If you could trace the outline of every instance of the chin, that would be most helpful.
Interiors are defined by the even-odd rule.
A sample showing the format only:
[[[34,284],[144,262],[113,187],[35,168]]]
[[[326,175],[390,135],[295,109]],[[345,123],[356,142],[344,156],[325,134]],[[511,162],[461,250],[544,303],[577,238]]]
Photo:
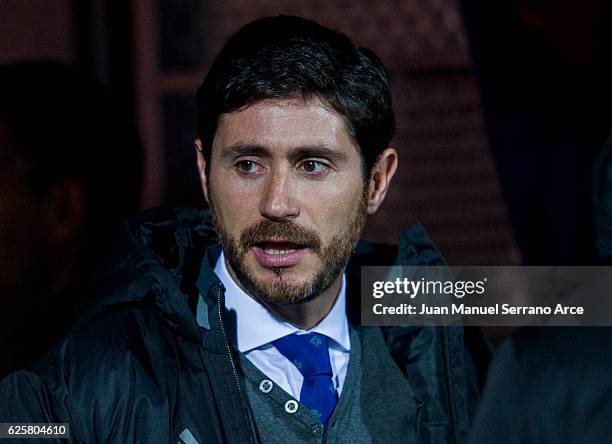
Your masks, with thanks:
[[[314,277],[310,272],[308,276],[285,269],[280,269],[272,270],[268,269],[263,273],[254,273],[253,276],[267,288],[272,288],[275,286],[282,285],[294,288],[304,288],[312,284],[312,281]]]
[[[280,269],[278,272],[271,270],[266,270],[263,272],[254,273],[250,275],[253,279],[247,287],[251,291],[249,292],[263,303],[276,305],[291,305],[305,302],[316,298],[314,281],[314,276],[310,272],[308,276],[300,275],[294,272]]]
[[[316,299],[321,293],[315,293],[313,287],[309,285],[304,288],[296,287],[289,287],[281,291],[269,291],[260,292],[258,299],[266,305],[287,306],[302,304]]]

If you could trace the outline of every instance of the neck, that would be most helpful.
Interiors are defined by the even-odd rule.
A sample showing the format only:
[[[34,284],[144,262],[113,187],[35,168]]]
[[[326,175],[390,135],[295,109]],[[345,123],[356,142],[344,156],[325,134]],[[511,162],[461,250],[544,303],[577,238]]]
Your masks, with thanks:
[[[340,274],[328,289],[315,298],[306,302],[296,304],[282,305],[269,304],[261,301],[267,308],[279,318],[303,330],[309,330],[314,327],[325,318],[332,308],[338,297],[342,283],[342,274]]]

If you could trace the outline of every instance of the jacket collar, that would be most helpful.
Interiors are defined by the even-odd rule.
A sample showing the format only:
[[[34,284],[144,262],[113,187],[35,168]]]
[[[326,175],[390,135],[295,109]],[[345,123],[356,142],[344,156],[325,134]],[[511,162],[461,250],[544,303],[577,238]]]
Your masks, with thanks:
[[[220,289],[224,292],[223,285],[214,271],[215,264],[221,253],[221,248],[219,244],[213,244],[207,248],[201,264],[199,277],[196,284],[198,291],[198,301],[196,311],[196,316],[198,325],[206,329],[210,329],[210,319],[212,312],[218,302],[214,296]]]
[[[153,303],[157,305],[162,315],[178,334],[194,342],[201,341],[200,330],[194,316],[198,303],[206,303],[207,314],[216,309],[218,290],[222,285],[213,270],[221,250],[211,225],[209,210],[162,208],[147,211],[130,219],[125,222],[123,233],[118,242],[119,250],[109,261],[109,265],[99,276],[95,284],[98,300],[88,312],[96,317],[122,309],[134,303]],[[444,261],[421,226],[416,224],[401,232],[398,246],[359,242],[347,267],[347,311],[354,326],[359,324],[359,281],[361,266],[376,265],[443,265]],[[130,282],[128,286],[120,291],[116,291],[117,282]],[[211,325],[202,318],[201,325]]]

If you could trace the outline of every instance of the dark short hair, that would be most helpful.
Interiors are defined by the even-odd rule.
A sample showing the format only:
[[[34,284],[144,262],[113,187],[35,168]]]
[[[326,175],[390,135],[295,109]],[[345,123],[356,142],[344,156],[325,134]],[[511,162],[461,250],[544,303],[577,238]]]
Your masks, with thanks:
[[[0,124],[8,129],[9,145],[13,155],[23,160],[25,168],[23,180],[33,193],[44,195],[63,179],[72,179],[82,184],[86,194],[86,227],[99,243],[109,242],[102,234],[111,232],[111,225],[116,225],[120,218],[138,209],[141,186],[143,152],[136,131],[124,106],[89,75],[76,67],[54,62],[40,61],[0,66]]]
[[[349,133],[360,147],[364,177],[368,176],[380,153],[389,146],[396,127],[392,104],[389,76],[380,59],[369,49],[355,46],[347,36],[306,19],[290,16],[278,16],[258,19],[246,25],[230,38],[215,60],[196,95],[198,135],[202,141],[205,158],[209,159],[215,134],[220,116],[265,99],[302,98],[307,99],[316,97],[344,117]]]

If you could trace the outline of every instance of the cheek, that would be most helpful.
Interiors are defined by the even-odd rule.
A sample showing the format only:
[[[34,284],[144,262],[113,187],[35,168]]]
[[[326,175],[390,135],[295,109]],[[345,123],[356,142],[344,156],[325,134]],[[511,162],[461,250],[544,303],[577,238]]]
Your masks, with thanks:
[[[231,232],[243,229],[246,224],[253,223],[247,216],[258,215],[257,198],[257,188],[254,186],[240,186],[221,177],[211,176],[211,186],[209,190],[209,195],[214,204],[218,219],[223,225],[225,229]]]
[[[320,231],[325,240],[329,240],[338,234],[344,232],[346,228],[354,218],[357,211],[359,209],[363,194],[363,181],[358,182],[351,181],[350,184],[343,186],[330,186],[325,189],[321,189],[316,192],[310,194],[310,207],[313,219],[316,220]]]

